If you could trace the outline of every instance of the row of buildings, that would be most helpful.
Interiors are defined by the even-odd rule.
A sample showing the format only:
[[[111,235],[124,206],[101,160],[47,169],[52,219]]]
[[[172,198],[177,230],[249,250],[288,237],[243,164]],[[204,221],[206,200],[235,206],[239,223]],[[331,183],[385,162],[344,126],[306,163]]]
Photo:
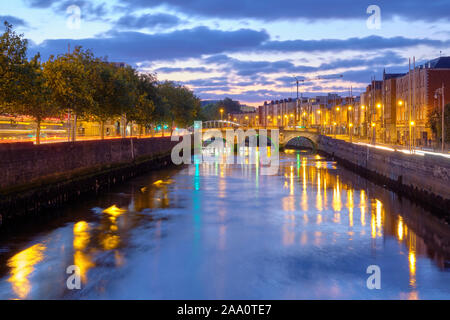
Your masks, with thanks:
[[[333,94],[311,98],[287,99],[266,102],[255,111],[228,115],[228,120],[240,123],[245,126],[260,127],[315,127],[328,134],[349,134],[387,143],[406,145],[412,143],[416,146],[429,146],[440,139],[430,126],[429,118],[433,111],[441,112],[443,100],[442,91],[444,95],[444,105],[450,102],[450,57],[440,57],[418,66],[412,66],[408,72],[391,74],[384,71],[382,80],[373,79],[360,96],[354,96],[350,94],[346,97]]]

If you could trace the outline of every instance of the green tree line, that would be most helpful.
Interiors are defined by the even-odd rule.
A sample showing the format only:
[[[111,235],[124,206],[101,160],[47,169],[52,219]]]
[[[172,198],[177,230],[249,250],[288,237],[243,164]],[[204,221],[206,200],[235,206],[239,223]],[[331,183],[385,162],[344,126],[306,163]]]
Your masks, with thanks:
[[[22,34],[17,34],[9,23],[4,22],[5,30],[0,37],[0,113],[5,114],[30,116],[36,121],[36,144],[40,143],[40,127],[43,120],[50,117],[62,117],[69,114],[73,122],[71,137],[75,141],[77,120],[97,121],[100,125],[101,138],[104,138],[104,128],[107,121],[122,118],[125,127],[130,122],[138,124],[140,129],[146,128],[151,130],[156,127],[173,126],[185,127],[200,116],[200,100],[186,87],[169,81],[159,82],[154,74],[141,73],[130,66],[119,67],[104,58],[95,57],[91,51],[78,47],[72,52],[50,57],[47,62],[42,62],[39,53],[30,59],[27,57],[28,43]],[[125,135],[124,128],[121,136]]]
[[[229,98],[224,99],[214,103],[210,103],[204,106],[201,110],[201,116],[202,120],[218,120],[222,118],[224,120],[228,120],[227,117],[228,114],[234,114],[241,113],[241,106],[239,101],[235,101]]]

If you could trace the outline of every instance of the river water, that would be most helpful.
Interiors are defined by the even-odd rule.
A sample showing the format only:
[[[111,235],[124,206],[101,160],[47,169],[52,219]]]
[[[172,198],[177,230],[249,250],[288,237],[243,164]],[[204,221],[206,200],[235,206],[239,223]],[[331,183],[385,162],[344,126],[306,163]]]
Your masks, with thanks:
[[[258,166],[247,164],[200,164],[153,172],[129,181],[96,198],[73,204],[49,218],[43,218],[13,232],[3,231],[0,237],[0,299],[450,299],[450,230],[426,211],[393,193],[362,178],[317,155],[306,156],[296,150],[281,154],[279,175],[262,176]],[[67,286],[67,267],[77,265],[81,276],[81,289],[69,290]],[[368,289],[367,280],[372,275],[379,276],[380,289]],[[378,266],[380,272],[367,273],[368,266]]]

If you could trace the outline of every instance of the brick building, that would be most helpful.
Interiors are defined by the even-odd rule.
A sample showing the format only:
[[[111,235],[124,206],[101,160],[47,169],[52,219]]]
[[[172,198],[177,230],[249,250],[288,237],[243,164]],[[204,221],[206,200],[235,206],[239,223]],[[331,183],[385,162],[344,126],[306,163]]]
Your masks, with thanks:
[[[450,57],[440,57],[417,67],[401,77],[397,78],[396,85],[396,98],[397,102],[396,121],[397,142],[404,144],[408,144],[410,126],[414,144],[420,146],[429,145],[431,140],[436,140],[428,124],[428,116],[435,108],[441,108],[441,101],[435,98],[435,91],[444,84],[445,88],[445,103],[450,103]]]
[[[403,73],[389,74],[385,72],[383,74],[382,94],[383,116],[383,140],[388,143],[396,143],[398,138],[397,137],[397,112],[397,80],[406,75]]]

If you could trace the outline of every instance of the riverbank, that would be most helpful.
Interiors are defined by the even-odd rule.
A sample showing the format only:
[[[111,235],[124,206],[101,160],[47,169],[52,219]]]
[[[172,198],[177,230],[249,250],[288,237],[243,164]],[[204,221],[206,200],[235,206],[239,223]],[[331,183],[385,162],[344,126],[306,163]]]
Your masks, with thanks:
[[[401,196],[406,197],[418,203],[439,216],[443,220],[450,224],[450,159],[427,154],[423,155],[409,154],[350,143],[325,136],[320,136],[318,147],[319,152],[332,157],[345,167],[359,174],[368,179],[397,192]]]
[[[5,144],[0,146],[0,170],[5,174],[0,182],[0,226],[12,221],[38,215],[42,212],[51,209],[56,209],[72,201],[77,201],[80,197],[96,195],[113,185],[148,171],[157,169],[171,165],[170,154],[172,147],[178,142],[171,142],[170,137],[138,139],[134,138],[114,140],[94,141],[84,141],[69,143],[59,143],[44,145],[35,145],[28,143]]]

